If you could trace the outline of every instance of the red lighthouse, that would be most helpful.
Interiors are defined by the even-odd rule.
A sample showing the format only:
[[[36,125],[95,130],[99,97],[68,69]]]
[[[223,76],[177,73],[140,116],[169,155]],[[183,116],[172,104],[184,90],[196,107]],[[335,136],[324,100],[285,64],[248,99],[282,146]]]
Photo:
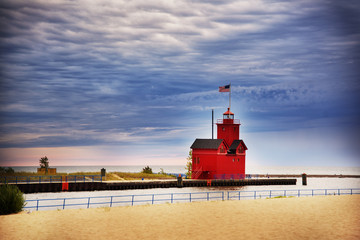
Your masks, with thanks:
[[[223,119],[218,119],[217,124],[217,139],[196,139],[191,147],[192,151],[192,179],[241,179],[245,178],[245,157],[247,148],[243,140],[239,139],[240,131],[240,122],[238,119],[234,119],[234,114],[228,109],[223,115]]]

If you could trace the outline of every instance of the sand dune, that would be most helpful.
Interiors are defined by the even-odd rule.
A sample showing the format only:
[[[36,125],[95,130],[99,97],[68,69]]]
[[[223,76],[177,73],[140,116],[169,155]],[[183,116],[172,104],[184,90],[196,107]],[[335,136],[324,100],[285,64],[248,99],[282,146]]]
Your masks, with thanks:
[[[233,201],[204,202],[152,205],[125,207],[86,209],[51,211],[44,211],[28,213],[24,212],[17,214],[5,216],[0,216],[0,233],[1,239],[119,239],[184,239],[188,240],[205,239],[338,239],[360,239],[360,195],[352,196],[327,196],[292,198]]]

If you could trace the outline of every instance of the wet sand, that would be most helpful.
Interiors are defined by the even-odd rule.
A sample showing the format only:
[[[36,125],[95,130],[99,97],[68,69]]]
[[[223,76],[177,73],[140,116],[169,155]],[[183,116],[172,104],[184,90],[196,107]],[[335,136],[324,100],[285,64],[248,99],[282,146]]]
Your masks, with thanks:
[[[360,239],[360,194],[351,196],[326,196],[232,201],[199,202],[171,204],[148,205],[127,207],[101,208],[51,211],[27,212],[5,216],[0,216],[0,239],[131,239],[184,239],[188,240],[203,239],[336,239]]]

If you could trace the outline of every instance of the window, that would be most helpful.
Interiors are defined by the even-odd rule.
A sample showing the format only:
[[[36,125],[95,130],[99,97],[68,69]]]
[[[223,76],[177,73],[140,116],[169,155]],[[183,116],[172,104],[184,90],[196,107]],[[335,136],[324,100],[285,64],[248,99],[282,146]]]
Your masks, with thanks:
[[[243,146],[240,146],[238,150],[239,153],[243,153],[244,151],[244,150]]]
[[[224,153],[225,151],[223,144],[222,146],[221,144],[220,153]]]
[[[234,157],[232,161],[235,162],[235,158]]]
[[[225,131],[225,127],[224,128],[223,126],[222,131]]]
[[[223,115],[223,119],[234,119],[234,115],[228,114],[227,115]]]

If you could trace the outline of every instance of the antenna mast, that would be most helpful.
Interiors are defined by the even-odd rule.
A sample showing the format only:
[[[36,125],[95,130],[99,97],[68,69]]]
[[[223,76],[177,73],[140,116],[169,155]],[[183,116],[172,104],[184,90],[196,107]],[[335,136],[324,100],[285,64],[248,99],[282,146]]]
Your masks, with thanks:
[[[212,109],[212,139],[214,139],[214,109]]]

